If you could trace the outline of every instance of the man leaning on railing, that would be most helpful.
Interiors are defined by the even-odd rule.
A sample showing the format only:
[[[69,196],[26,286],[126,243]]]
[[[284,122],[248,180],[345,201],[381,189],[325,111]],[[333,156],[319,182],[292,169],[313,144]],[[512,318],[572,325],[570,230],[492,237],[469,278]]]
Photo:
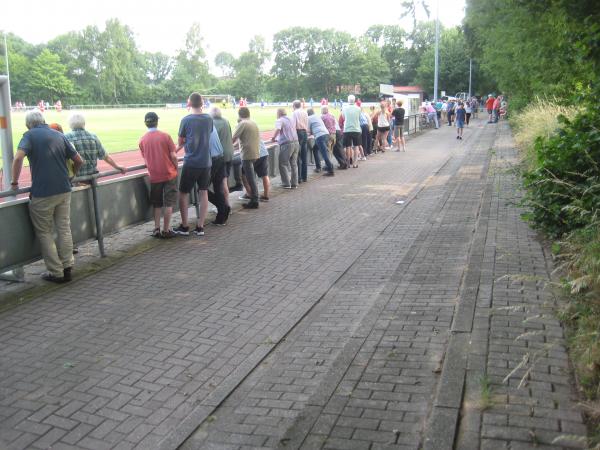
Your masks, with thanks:
[[[42,255],[48,272],[42,274],[43,280],[58,283],[71,281],[71,274],[74,263],[72,238],[70,224],[71,185],[67,168],[67,159],[72,159],[76,171],[82,166],[83,160],[63,134],[49,128],[45,123],[42,113],[38,110],[32,110],[26,114],[25,119],[27,130],[20,142],[12,165],[12,188],[16,190],[24,159],[26,155],[29,161],[32,179],[29,210],[34,229],[40,243]],[[56,243],[53,236],[55,226],[58,238]]]

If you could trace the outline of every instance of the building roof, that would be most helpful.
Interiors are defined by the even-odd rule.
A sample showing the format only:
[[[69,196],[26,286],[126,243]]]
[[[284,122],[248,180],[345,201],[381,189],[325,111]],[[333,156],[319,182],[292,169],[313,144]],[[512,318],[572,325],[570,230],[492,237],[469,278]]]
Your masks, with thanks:
[[[396,93],[424,93],[425,91],[424,89],[419,86],[393,86],[393,92]]]

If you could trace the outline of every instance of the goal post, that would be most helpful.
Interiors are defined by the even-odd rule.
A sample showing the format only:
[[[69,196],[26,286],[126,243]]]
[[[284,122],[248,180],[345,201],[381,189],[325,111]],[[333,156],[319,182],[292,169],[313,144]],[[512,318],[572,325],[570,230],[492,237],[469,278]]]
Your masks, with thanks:
[[[11,187],[11,170],[14,157],[13,150],[12,130],[11,119],[11,104],[9,80],[8,76],[0,76],[0,145],[2,152],[2,170],[3,174],[2,179],[2,190],[9,190]]]

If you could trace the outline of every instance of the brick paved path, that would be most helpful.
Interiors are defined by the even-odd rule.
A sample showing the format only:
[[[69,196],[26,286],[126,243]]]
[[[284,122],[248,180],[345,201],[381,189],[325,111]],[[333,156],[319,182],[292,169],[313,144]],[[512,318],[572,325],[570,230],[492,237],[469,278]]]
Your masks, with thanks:
[[[574,409],[560,326],[548,312],[541,313],[547,295],[541,288],[548,275],[541,249],[509,200],[515,196],[515,179],[501,168],[507,157],[514,157],[506,128],[496,137],[497,127],[475,123],[461,143],[454,140],[453,129],[446,127],[410,140],[408,153],[385,153],[354,169],[308,183],[295,191],[283,192],[256,211],[235,214],[226,228],[208,228],[206,238],[178,239],[0,315],[0,448],[172,449],[221,448],[451,448],[456,425],[458,448],[520,448],[554,439],[557,433],[584,434],[579,413]],[[551,339],[558,340],[529,375],[526,388],[516,389],[523,374],[517,371],[507,387],[501,383],[527,350],[544,347]],[[487,372],[493,400],[485,411],[475,405],[482,375]],[[532,330],[542,331],[514,341],[516,335]],[[538,276],[506,278],[516,272]]]

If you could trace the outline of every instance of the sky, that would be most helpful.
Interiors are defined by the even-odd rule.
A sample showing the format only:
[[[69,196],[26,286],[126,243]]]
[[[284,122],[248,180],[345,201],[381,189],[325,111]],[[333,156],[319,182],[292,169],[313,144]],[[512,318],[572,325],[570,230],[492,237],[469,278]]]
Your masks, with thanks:
[[[294,26],[333,28],[359,36],[372,24],[400,24],[409,30],[412,20],[401,18],[400,0],[389,2],[357,0],[186,0],[103,0],[99,1],[81,0],[28,0],[4,0],[0,17],[0,30],[12,32],[29,42],[36,44],[44,43],[61,34],[82,29],[89,25],[96,25],[102,29],[106,20],[115,17],[133,30],[139,48],[144,51],[160,51],[173,56],[183,45],[185,34],[194,22],[200,23],[208,58],[211,64],[215,55],[221,51],[228,51],[236,56],[247,49],[248,43],[254,35],[263,35],[270,46],[272,36],[278,31]],[[464,17],[465,0],[439,0],[439,15],[441,23],[445,26],[459,25]],[[427,0],[431,11],[431,19],[435,17],[436,0]],[[426,19],[425,14],[421,13],[419,18]]]

